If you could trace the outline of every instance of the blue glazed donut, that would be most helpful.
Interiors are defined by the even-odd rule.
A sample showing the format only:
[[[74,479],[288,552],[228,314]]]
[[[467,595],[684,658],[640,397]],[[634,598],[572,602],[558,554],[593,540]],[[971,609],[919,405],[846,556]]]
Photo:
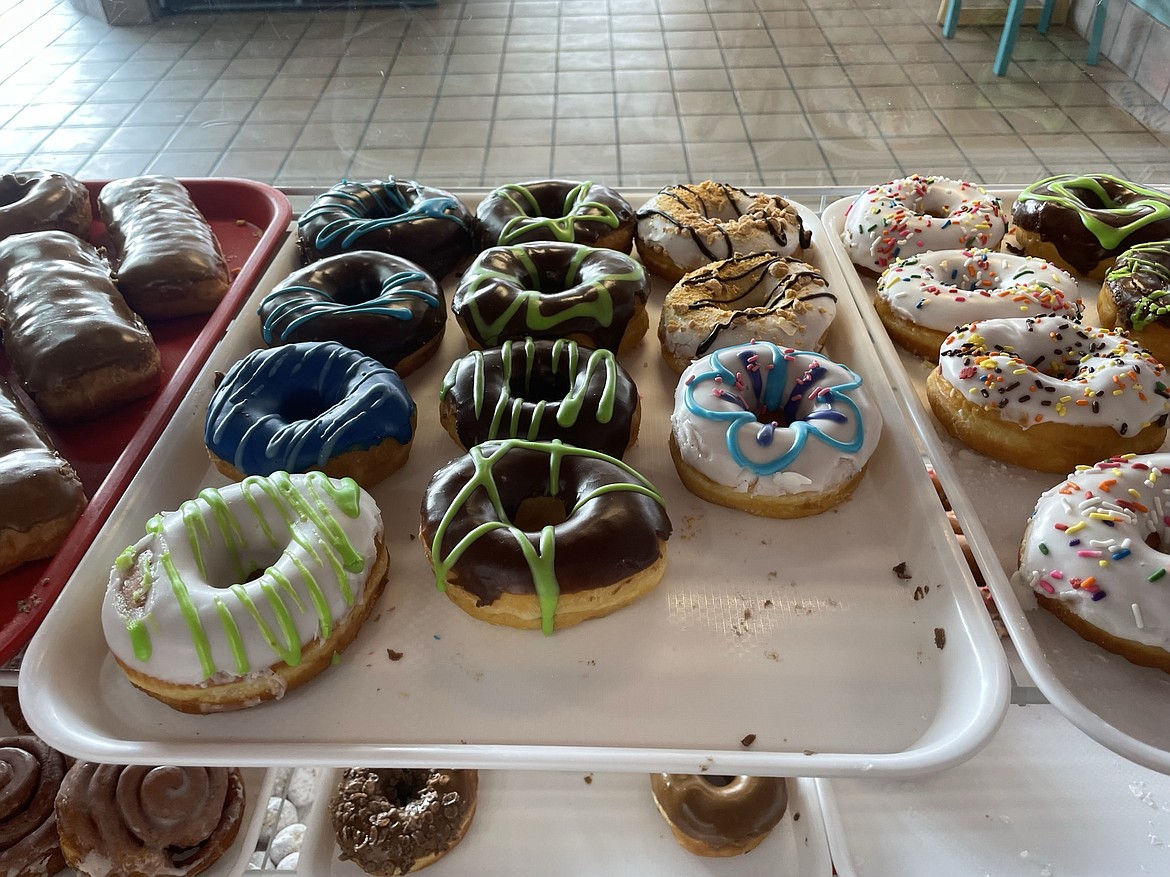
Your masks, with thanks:
[[[335,342],[304,342],[254,351],[232,366],[213,392],[206,416],[204,438],[211,458],[220,472],[237,481],[248,475],[268,475],[276,471],[300,473],[318,469],[335,478],[351,477],[364,487],[374,485],[405,463],[414,433],[416,406],[398,375],[375,360]]]

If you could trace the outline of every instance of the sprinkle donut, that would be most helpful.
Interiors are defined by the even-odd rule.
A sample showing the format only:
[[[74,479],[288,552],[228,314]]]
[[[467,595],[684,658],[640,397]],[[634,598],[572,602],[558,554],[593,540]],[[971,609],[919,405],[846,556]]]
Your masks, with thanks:
[[[477,206],[477,216],[481,248],[547,240],[576,243],[628,253],[633,241],[635,218],[632,206],[613,189],[588,181],[547,180],[505,185],[494,190]]]
[[[1163,364],[1170,362],[1170,239],[1133,246],[1121,255],[1107,275],[1097,299],[1098,316],[1102,326],[1123,328],[1138,343],[1151,352]]]
[[[1077,469],[1039,498],[1022,542],[1017,582],[1033,589],[1040,604],[1083,637],[1132,662],[1170,672],[1170,610],[1167,548],[1170,542],[1170,453],[1143,456],[1125,455]]]
[[[979,187],[967,182],[938,177],[912,176],[873,187],[860,194],[847,210],[844,219],[843,240],[852,262],[860,268],[878,274],[900,258],[907,258],[924,250],[996,249],[1006,232],[1006,222],[1000,200]]]
[[[881,434],[882,418],[856,372],[817,353],[781,348],[767,341],[719,349],[686,368],[675,391],[670,448],[679,476],[690,491],[711,502],[769,517],[792,518],[817,514],[849,498],[860,481]]]
[[[175,511],[155,515],[146,525],[147,536],[124,551],[114,563],[102,610],[102,623],[109,648],[132,684],[176,710],[197,714],[239,709],[277,698],[324,670],[354,638],[384,587],[388,561],[382,538],[382,518],[375,500],[351,479],[334,480],[319,472],[291,475],[281,472],[268,477],[254,476],[220,489],[208,488]]]
[[[1081,315],[1077,280],[1058,267],[1042,260],[979,249],[931,251],[900,260],[881,274],[876,290],[875,307],[893,340],[909,351],[937,361],[939,347],[954,327],[979,320],[1057,314],[1074,320]]]
[[[1162,365],[1120,332],[1085,326],[1056,316],[987,320],[958,328],[943,342],[938,367],[927,377],[927,395],[933,412],[949,433],[977,451],[1002,461],[1042,471],[1067,472],[1077,465],[1125,453],[1147,453],[1156,450],[1165,439],[1170,402]]]

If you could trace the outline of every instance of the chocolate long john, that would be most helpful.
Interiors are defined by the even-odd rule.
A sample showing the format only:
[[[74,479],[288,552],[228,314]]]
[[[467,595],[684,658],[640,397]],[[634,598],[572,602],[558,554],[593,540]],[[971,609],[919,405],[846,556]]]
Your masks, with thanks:
[[[100,415],[157,389],[161,370],[159,351],[141,318],[132,312],[110,278],[108,267],[92,246],[65,232],[51,231],[12,236],[0,243],[0,323],[3,327],[5,351],[22,385],[47,419],[61,423]]]

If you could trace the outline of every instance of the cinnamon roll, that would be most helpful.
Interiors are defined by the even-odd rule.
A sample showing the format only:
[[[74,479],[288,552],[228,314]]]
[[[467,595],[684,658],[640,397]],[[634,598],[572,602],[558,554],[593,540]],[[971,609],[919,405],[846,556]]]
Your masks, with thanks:
[[[8,877],[30,877],[56,873],[64,868],[65,863],[58,838],[54,801],[67,768],[65,757],[34,735],[22,735],[0,739],[0,873]]]

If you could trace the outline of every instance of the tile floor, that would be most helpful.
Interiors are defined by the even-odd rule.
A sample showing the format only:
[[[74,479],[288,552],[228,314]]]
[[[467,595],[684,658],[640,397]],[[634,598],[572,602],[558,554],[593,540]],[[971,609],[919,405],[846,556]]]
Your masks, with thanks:
[[[172,16],[148,27],[114,28],[78,12],[65,0],[0,0],[0,167],[46,166],[93,178],[156,172],[185,176],[239,175],[296,188],[394,173],[437,185],[472,186],[557,175],[646,187],[705,177],[760,185],[851,185],[925,170],[994,183],[1027,182],[1048,172],[1108,171],[1140,181],[1170,181],[1170,114],[1108,61],[1087,68],[1085,41],[1068,27],[1056,27],[1045,37],[1023,28],[1008,77],[990,73],[999,30],[963,26],[954,40],[943,40],[935,20],[938,0],[445,0],[427,9],[382,8]]]

